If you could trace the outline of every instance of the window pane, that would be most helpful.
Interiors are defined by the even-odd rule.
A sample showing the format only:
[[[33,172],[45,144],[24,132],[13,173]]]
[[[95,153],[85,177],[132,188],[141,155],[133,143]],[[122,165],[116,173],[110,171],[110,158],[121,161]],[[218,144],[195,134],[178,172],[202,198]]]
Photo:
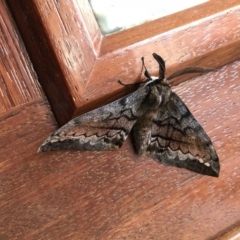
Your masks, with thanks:
[[[126,29],[143,23],[149,21],[171,14],[194,6],[203,3],[208,1],[206,0],[183,0],[179,1],[175,0],[167,0],[163,1],[159,0],[143,0],[139,1],[133,0],[89,0],[102,33],[106,35]]]

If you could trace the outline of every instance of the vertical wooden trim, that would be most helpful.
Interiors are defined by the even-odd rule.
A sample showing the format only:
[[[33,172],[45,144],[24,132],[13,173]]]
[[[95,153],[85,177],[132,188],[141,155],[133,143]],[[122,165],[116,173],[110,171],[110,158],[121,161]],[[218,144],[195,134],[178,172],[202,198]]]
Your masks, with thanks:
[[[0,5],[0,53],[0,115],[4,114],[10,110],[19,106],[30,102],[40,98],[42,95],[41,87],[37,84],[37,77],[33,69],[25,48],[23,43],[21,39],[19,39],[19,33],[16,29],[13,19],[9,18],[10,14],[9,10],[4,1]]]
[[[57,119],[60,125],[69,120],[73,115],[78,105],[80,104],[82,95],[94,65],[101,40],[101,35],[97,27],[95,19],[91,14],[86,1],[78,1],[78,5],[75,1],[53,1],[29,0],[15,1],[9,0],[8,3],[13,14],[29,53],[35,69]]]

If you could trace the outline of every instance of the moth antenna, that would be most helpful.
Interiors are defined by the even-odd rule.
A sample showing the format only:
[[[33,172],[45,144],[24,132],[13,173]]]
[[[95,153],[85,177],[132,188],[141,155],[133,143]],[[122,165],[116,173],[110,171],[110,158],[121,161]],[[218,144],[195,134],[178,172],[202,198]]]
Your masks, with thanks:
[[[143,56],[141,59],[142,60],[142,64],[145,70],[144,75],[148,78],[146,79],[151,79],[151,75],[147,69],[145,65],[144,58]]]
[[[187,67],[183,68],[179,70],[178,70],[172,74],[168,77],[166,78],[169,80],[181,75],[189,73],[205,73],[213,71],[215,71],[215,69],[206,68],[200,67]]]
[[[152,54],[156,61],[158,62],[159,66],[159,77],[161,80],[165,78],[165,62],[160,56],[155,53]]]

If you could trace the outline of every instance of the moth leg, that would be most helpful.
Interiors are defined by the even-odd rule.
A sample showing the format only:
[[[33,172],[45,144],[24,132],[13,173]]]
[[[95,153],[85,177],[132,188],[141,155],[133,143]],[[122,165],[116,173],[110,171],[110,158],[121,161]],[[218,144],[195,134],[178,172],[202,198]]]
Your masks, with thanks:
[[[119,83],[124,86],[131,86],[140,85],[149,81],[145,80],[147,81],[144,81],[130,84],[126,84],[124,83],[120,80],[118,80]]]
[[[144,81],[139,82],[130,84],[126,84],[124,83],[120,80],[117,81],[122,85],[127,86],[134,86],[144,84],[148,82],[150,80],[152,80],[151,74],[150,74],[145,65],[144,61],[144,57],[142,57],[141,60],[142,60],[142,64],[145,70],[144,75],[145,75],[147,79]]]

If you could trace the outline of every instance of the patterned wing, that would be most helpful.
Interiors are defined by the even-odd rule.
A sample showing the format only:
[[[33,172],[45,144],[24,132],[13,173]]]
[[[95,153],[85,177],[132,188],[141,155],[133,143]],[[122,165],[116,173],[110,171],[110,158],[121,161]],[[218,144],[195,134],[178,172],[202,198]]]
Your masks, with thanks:
[[[169,100],[166,104],[166,108],[160,109],[153,122],[151,140],[147,150],[147,155],[152,158],[161,163],[187,169],[199,173],[212,176],[218,176],[220,168],[218,157],[210,139],[183,102],[175,93],[171,92]]]
[[[54,150],[68,149],[85,150],[91,150],[95,151],[99,150],[116,150],[122,146],[138,117],[142,115],[147,110],[140,106],[149,92],[149,87],[145,87],[139,89],[133,93],[116,101],[102,107],[89,112],[72,120],[52,134],[39,148],[39,152],[44,152]]]

